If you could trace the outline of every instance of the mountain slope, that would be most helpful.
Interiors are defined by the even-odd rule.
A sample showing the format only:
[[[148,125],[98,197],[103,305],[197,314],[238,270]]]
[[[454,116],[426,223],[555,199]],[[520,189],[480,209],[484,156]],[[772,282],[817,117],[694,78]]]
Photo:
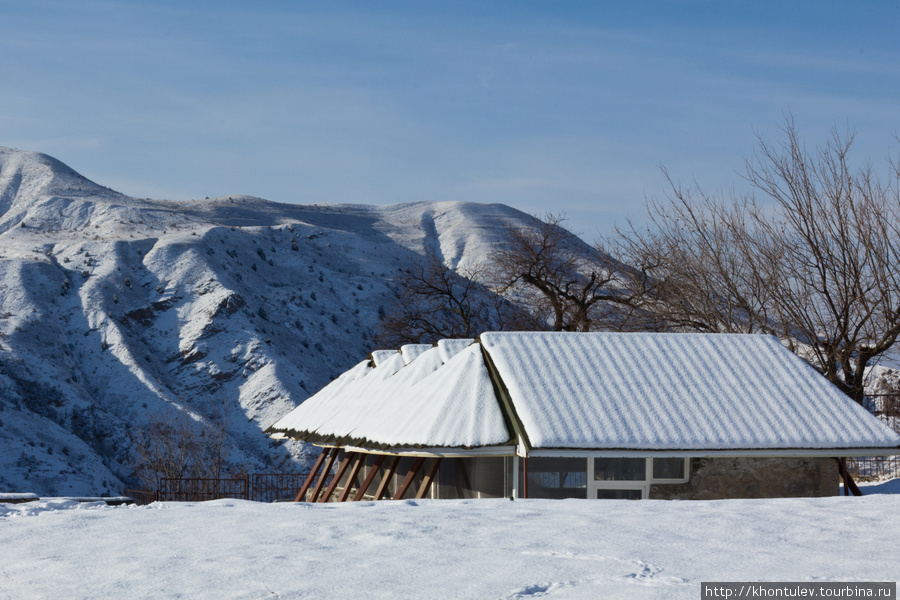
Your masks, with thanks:
[[[131,198],[93,183],[46,155],[0,148],[0,491],[31,491],[42,494],[117,494],[132,475],[133,453],[132,432],[166,410],[175,409],[198,423],[224,423],[229,463],[253,470],[269,469],[286,460],[302,465],[306,450],[301,444],[275,444],[260,431],[374,348],[369,343],[379,315],[393,300],[392,277],[427,248],[452,265],[481,261],[506,224],[525,223],[530,217],[506,206],[459,203],[420,203],[380,207],[356,205],[283,205],[241,195],[186,203]]]

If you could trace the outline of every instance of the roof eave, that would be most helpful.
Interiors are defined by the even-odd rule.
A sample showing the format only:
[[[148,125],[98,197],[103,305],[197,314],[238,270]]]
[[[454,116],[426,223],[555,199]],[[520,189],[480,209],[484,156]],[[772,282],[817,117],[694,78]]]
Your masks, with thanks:
[[[267,433],[274,439],[291,439],[305,442],[322,447],[335,447],[355,451],[400,455],[449,456],[453,454],[468,455],[490,455],[515,454],[514,440],[492,445],[456,446],[432,446],[425,444],[392,444],[375,441],[364,438],[355,438],[351,436],[324,435],[315,432],[290,430],[274,430]]]
[[[861,448],[754,448],[732,449],[598,449],[576,448],[535,448],[530,450],[528,457],[700,457],[844,457],[900,455],[900,447],[873,447]]]
[[[347,452],[362,452],[370,454],[377,454],[399,456],[422,457],[461,457],[459,458],[478,456],[513,456],[516,452],[516,446],[508,444],[504,445],[465,447],[425,447],[403,446],[378,447],[346,445],[336,446],[327,444],[313,444],[325,447],[339,447]]]

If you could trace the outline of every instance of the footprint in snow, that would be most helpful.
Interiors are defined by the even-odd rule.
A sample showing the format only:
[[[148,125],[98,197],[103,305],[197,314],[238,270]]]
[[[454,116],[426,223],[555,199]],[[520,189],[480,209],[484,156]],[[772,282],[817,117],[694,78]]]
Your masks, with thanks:
[[[519,600],[529,598],[535,598],[549,595],[567,588],[573,587],[577,583],[573,582],[544,582],[530,585],[515,590],[509,595],[504,597],[502,600]]]

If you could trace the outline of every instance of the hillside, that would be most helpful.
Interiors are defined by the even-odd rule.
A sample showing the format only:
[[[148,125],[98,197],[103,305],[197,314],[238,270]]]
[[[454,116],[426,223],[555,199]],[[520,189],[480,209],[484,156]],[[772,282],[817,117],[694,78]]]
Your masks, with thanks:
[[[270,441],[260,431],[373,349],[369,343],[380,313],[393,299],[392,279],[400,269],[428,249],[452,265],[481,260],[506,224],[524,222],[529,216],[506,206],[448,202],[386,206],[342,205],[286,205],[244,196],[177,202],[132,198],[91,182],[52,157],[0,147],[0,491],[29,491],[45,495],[119,493],[131,475],[131,431],[171,407],[198,421],[226,424],[229,463],[252,470],[270,469],[288,460],[300,466],[307,460],[303,445]]]

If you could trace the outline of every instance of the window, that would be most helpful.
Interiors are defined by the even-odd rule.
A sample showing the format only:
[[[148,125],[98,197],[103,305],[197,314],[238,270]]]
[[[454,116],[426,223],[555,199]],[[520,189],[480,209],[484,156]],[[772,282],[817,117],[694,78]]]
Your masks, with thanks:
[[[688,482],[689,476],[688,458],[678,457],[638,458],[633,457],[532,457],[525,460],[519,459],[519,498],[524,496],[524,474],[527,469],[528,498],[554,498],[642,499],[648,498],[651,484],[672,484]]]
[[[578,457],[535,457],[527,459],[528,498],[547,498],[552,499],[575,498],[587,498],[587,486],[588,458]],[[519,460],[519,497],[524,496],[524,461]]]
[[[599,457],[593,459],[594,471],[594,479],[597,481],[642,481],[646,479],[646,459],[640,458],[615,458]]]
[[[687,481],[687,459],[682,457],[642,458],[620,457],[596,457],[588,460],[593,464],[590,468],[593,474],[589,496],[601,499],[635,499],[648,498],[651,483],[681,483]]]
[[[643,489],[597,489],[596,498],[601,499],[642,499],[643,495]]]
[[[686,460],[683,458],[652,458],[652,479],[655,481],[676,480],[680,482],[686,481],[685,472],[686,474]]]

